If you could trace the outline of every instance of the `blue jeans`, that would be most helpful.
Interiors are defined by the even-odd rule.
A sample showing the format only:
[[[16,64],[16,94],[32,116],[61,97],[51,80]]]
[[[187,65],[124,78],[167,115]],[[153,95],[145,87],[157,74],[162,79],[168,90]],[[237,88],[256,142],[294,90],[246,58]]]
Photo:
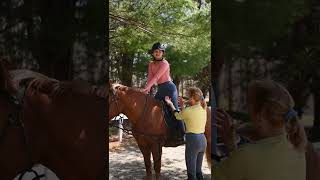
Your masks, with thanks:
[[[202,170],[201,171],[203,159],[207,144],[207,142],[206,138],[204,134],[199,134],[187,133],[186,136],[186,146],[185,155],[187,170],[188,176],[188,180],[201,180],[203,179]]]
[[[179,111],[178,100],[178,92],[176,86],[173,82],[169,81],[166,82],[158,85],[158,90],[155,96],[155,99],[162,101],[164,101],[165,97],[168,96],[170,97],[173,104],[177,111],[178,109]],[[182,131],[180,132],[184,132],[184,125],[183,121],[178,121],[178,128]]]
[[[179,111],[178,102],[178,94],[176,86],[173,82],[169,81],[166,82],[158,85],[158,90],[155,96],[155,99],[160,100],[160,101],[165,100],[165,97],[168,96],[170,97],[173,104],[177,111],[178,109]]]

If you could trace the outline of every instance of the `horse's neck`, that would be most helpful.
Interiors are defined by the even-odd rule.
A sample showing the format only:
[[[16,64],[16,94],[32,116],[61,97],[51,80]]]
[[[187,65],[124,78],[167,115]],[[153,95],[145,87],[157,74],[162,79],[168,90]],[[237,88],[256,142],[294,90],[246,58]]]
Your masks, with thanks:
[[[125,97],[121,97],[127,102],[123,103],[124,104],[123,111],[126,116],[128,116],[130,122],[134,124],[135,124],[142,121],[147,118],[150,118],[151,112],[150,112],[153,107],[155,104],[154,99],[151,98],[144,94],[135,93],[133,92],[126,94]]]
[[[143,111],[142,109],[145,104],[145,97],[134,95],[136,94],[131,93],[127,94],[126,94],[122,97],[119,98],[123,100],[120,102],[123,107],[123,113],[127,116],[129,120],[132,124],[136,124],[136,123],[140,117],[141,118]]]
[[[154,135],[164,135],[166,132],[166,126],[164,121],[163,120],[163,113],[162,108],[160,103],[159,103],[154,99],[143,94],[141,95],[137,94],[137,96],[129,96],[130,100],[131,98],[131,103],[128,105],[132,107],[127,107],[129,112],[123,114],[129,115],[128,116],[129,122],[133,123],[132,124],[133,129],[138,132],[143,132],[143,134]],[[129,108],[133,108],[130,111]]]

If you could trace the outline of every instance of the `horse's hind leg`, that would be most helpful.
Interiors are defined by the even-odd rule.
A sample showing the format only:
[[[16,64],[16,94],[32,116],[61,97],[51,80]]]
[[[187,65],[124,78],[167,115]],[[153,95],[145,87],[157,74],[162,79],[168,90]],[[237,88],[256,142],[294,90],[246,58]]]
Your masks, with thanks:
[[[152,176],[151,161],[151,149],[148,147],[143,146],[139,145],[139,147],[143,155],[145,164],[146,172],[147,180],[152,180]]]
[[[162,146],[159,144],[154,144],[152,147],[152,153],[154,164],[154,168],[156,175],[156,180],[160,180],[161,178],[161,162],[162,150]]]

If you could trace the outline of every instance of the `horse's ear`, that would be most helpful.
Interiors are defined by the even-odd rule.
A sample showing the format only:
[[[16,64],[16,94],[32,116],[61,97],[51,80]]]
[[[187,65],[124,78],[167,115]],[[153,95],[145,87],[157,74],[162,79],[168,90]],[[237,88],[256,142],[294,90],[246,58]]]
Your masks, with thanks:
[[[113,94],[116,94],[117,90],[119,90],[121,86],[121,85],[116,83],[112,83],[110,86],[113,92]]]

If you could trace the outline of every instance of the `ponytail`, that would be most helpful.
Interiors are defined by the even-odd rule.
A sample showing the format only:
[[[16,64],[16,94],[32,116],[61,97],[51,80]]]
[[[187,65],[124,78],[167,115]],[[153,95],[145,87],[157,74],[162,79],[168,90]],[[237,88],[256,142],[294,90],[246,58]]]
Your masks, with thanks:
[[[273,129],[285,128],[287,132],[287,137],[290,142],[297,151],[304,152],[307,144],[307,138],[303,126],[299,123],[299,119],[297,115],[297,112],[293,109],[294,105],[294,101],[288,90],[282,85],[271,80],[264,80],[260,81],[254,81],[250,83],[248,92],[249,98],[249,103],[253,107],[253,111],[256,113],[263,112],[263,116],[266,118]]]
[[[304,152],[307,144],[307,138],[304,129],[304,127],[299,123],[297,114],[296,113],[293,109],[291,110],[290,110],[286,116],[286,128],[289,140],[296,150],[300,152]]]
[[[200,101],[202,108],[206,110],[207,106],[207,104],[203,96],[202,96]]]

